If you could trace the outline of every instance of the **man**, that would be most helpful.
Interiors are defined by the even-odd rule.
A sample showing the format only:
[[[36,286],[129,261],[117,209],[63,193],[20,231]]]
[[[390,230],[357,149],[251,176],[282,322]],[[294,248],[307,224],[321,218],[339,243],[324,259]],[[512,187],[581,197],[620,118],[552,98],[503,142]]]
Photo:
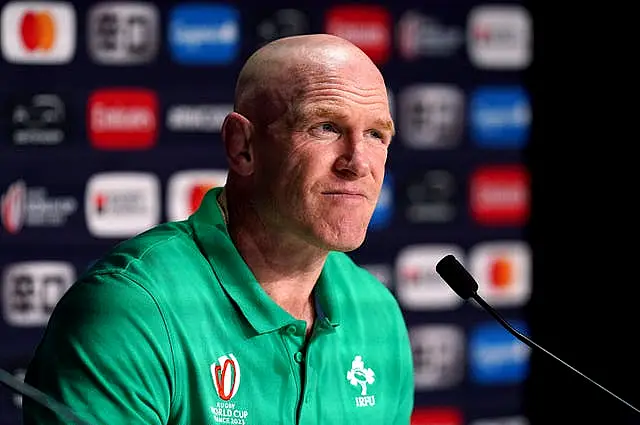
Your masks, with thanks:
[[[221,131],[230,171],[224,188],[211,189],[196,212],[186,222],[166,223],[119,245],[80,279],[58,304],[25,379],[95,423],[113,425],[208,424],[283,425],[293,424],[408,425],[413,403],[413,372],[409,339],[399,307],[390,292],[370,274],[353,263],[345,253],[361,246],[381,189],[388,147],[394,132],[383,76],[366,55],[353,44],[334,36],[318,34],[283,38],[262,47],[249,58],[237,80],[234,111],[227,116]],[[53,415],[25,399],[25,424],[58,424]]]

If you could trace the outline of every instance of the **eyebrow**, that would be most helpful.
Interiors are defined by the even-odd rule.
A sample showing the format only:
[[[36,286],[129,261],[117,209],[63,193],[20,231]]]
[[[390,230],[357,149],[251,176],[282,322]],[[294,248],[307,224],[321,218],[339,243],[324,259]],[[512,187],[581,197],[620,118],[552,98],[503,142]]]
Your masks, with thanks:
[[[339,112],[332,108],[321,106],[309,106],[311,107],[304,108],[299,116],[304,117],[314,116],[317,117],[323,117],[335,119],[347,119],[349,115]],[[374,124],[375,128],[386,130],[390,132],[391,136],[395,136],[395,128],[392,120],[378,118],[374,120]],[[304,121],[308,121],[307,117]]]

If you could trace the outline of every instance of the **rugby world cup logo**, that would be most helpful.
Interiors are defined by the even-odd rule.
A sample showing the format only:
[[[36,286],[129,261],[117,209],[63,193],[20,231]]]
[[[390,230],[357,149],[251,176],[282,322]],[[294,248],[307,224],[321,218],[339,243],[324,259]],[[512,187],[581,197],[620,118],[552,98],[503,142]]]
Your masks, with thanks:
[[[230,353],[230,354],[221,356],[218,358],[218,362],[211,364],[210,369],[217,393],[221,399],[227,401],[233,398],[238,389],[240,381],[240,366],[234,355]]]
[[[11,184],[5,193],[0,198],[0,220],[5,229],[12,234],[17,234],[22,228],[24,224],[26,215],[27,193],[27,187],[24,181],[20,180]]]

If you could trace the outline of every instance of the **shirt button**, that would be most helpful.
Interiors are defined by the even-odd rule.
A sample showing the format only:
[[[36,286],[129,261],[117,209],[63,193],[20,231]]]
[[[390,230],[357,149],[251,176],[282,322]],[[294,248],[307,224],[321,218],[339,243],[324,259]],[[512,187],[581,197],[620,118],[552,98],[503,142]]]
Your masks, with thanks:
[[[296,334],[297,330],[296,326],[295,325],[292,325],[288,326],[286,331],[291,335]]]
[[[301,363],[303,359],[303,354],[300,352],[296,352],[294,355],[294,360],[299,363]]]

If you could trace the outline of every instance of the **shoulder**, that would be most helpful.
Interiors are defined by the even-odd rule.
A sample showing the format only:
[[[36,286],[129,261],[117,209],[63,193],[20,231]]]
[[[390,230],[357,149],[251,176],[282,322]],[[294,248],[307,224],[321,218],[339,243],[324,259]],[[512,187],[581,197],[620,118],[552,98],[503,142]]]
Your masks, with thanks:
[[[193,235],[193,230],[187,221],[164,223],[120,243],[115,246],[96,262],[81,276],[80,280],[92,279],[92,277],[109,275],[116,276],[124,276],[144,286],[165,281],[180,274],[185,270],[193,270],[193,264],[207,264],[206,259],[200,250]]]
[[[162,224],[116,245],[81,274],[58,303],[54,316],[63,321],[62,317],[73,317],[94,322],[98,320],[115,323],[119,320],[143,322],[166,315],[167,306],[174,302],[176,292],[193,299],[190,285],[195,285],[210,277],[211,271],[206,258],[200,251],[188,222],[171,222]]]
[[[194,238],[192,229],[188,222],[171,222],[162,224],[116,245],[93,263],[89,268],[79,275],[76,281],[63,297],[66,305],[73,304],[74,309],[93,308],[85,304],[88,299],[92,305],[99,304],[110,305],[128,299],[151,305],[158,309],[162,309],[175,298],[178,289],[188,297],[190,292],[189,288],[211,279],[212,275],[211,267]]]
[[[132,269],[139,265],[156,261],[159,257],[168,256],[177,250],[188,249],[196,249],[191,227],[185,222],[171,222],[158,225],[138,235],[123,241],[116,245],[94,263],[87,273],[96,273],[115,272]]]

